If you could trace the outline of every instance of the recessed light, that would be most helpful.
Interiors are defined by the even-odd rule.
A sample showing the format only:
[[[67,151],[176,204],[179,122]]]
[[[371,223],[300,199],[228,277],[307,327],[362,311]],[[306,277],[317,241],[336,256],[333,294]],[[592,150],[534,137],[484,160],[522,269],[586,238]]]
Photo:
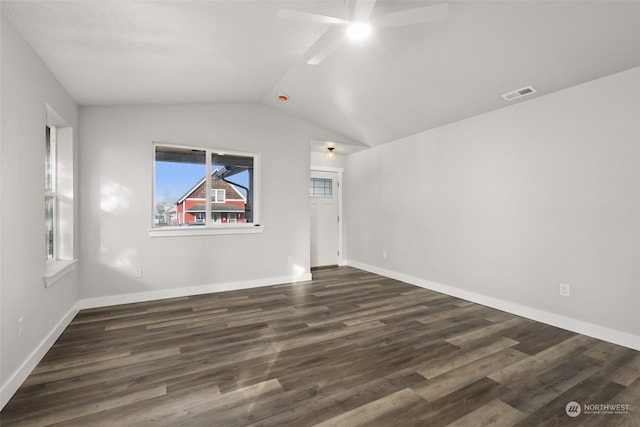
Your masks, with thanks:
[[[286,93],[281,93],[278,95],[278,99],[283,102],[288,101],[289,97]]]

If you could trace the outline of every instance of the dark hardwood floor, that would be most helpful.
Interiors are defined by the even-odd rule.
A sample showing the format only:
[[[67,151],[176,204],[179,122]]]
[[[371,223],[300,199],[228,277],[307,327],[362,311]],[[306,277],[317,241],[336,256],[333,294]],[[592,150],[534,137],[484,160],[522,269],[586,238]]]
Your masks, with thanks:
[[[0,414],[1,426],[123,426],[146,425],[177,426],[512,426],[640,426],[640,352],[604,342],[349,267],[315,270],[314,281],[108,307],[81,311]],[[607,404],[630,405],[626,414],[593,414],[595,406]],[[581,404],[582,413],[572,419],[564,410],[571,400]]]

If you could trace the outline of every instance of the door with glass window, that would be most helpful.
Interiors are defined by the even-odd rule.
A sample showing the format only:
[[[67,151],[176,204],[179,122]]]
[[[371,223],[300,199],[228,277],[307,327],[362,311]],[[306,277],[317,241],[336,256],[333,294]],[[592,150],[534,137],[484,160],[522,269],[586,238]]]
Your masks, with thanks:
[[[309,187],[311,206],[311,267],[315,267],[331,265],[337,265],[339,261],[339,242],[338,235],[339,231],[338,186],[338,176],[337,172],[311,171],[310,183]]]

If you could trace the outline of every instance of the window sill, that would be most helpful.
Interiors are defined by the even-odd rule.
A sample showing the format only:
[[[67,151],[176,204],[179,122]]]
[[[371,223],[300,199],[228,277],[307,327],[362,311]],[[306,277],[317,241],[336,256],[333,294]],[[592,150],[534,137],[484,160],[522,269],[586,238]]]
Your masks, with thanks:
[[[249,224],[236,225],[227,224],[223,225],[200,226],[186,227],[168,227],[149,229],[148,232],[151,237],[167,237],[190,236],[215,235],[244,234],[253,234],[262,233],[264,230],[264,226]]]
[[[48,262],[43,279],[44,284],[46,288],[50,287],[56,282],[68,274],[75,270],[77,263],[77,258],[72,260],[60,260]]]

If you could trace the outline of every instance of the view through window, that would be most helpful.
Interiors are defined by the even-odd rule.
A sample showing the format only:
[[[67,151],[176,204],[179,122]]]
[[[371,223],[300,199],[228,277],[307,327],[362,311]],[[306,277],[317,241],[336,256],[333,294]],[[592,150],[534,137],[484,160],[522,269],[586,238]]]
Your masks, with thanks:
[[[255,193],[255,172],[256,154],[247,154],[229,153],[222,150],[198,148],[155,145],[154,212],[154,228],[200,226],[223,224],[254,223],[256,219],[255,201],[257,197]]]

